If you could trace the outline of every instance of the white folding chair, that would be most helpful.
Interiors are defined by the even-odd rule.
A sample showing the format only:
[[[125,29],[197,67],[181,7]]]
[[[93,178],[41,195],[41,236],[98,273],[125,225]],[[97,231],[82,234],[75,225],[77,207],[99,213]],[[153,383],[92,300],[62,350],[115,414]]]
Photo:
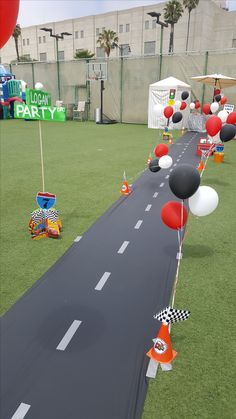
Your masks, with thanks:
[[[85,112],[85,108],[86,102],[84,101],[79,101],[77,106],[78,107],[73,110],[73,120],[79,120],[83,121],[84,120]]]

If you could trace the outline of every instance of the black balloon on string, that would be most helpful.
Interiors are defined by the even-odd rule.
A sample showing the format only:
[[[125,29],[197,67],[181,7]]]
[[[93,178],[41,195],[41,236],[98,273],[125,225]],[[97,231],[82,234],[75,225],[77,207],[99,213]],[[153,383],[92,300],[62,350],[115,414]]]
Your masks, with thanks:
[[[182,199],[186,199],[190,197],[195,193],[198,188],[200,184],[200,175],[196,168],[189,164],[182,164],[174,169],[169,178],[169,186],[172,191],[178,198]]]
[[[232,124],[225,124],[222,128],[220,132],[220,137],[221,141],[226,142],[230,141],[231,140],[235,137],[236,133],[236,126]]]
[[[181,98],[182,100],[186,100],[189,96],[189,92],[185,91],[183,93],[182,91]]]
[[[183,117],[182,113],[178,111],[174,113],[172,117],[172,121],[173,123],[177,123],[181,121]]]
[[[159,164],[159,159],[153,159],[149,164],[149,168],[151,172],[157,172],[162,169],[160,167]]]
[[[215,101],[218,102],[220,102],[221,98],[221,95],[216,95],[215,97]]]

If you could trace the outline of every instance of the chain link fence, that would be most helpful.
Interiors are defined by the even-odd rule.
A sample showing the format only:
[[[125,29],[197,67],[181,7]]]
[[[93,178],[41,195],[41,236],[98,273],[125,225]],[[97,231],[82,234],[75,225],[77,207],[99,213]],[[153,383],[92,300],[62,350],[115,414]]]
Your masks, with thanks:
[[[108,70],[108,76],[105,82],[104,101],[103,109],[105,114],[111,119],[127,123],[147,123],[147,118],[149,85],[159,80],[160,62],[160,56],[149,56],[147,57],[123,57],[107,60]],[[11,70],[17,79],[21,79],[27,82],[28,87],[32,88],[37,81],[42,82],[46,91],[51,92],[54,105],[59,98],[59,92],[58,83],[60,83],[60,98],[68,108],[68,117],[71,118],[73,114],[72,110],[79,100],[86,100],[88,110],[87,114],[89,119],[94,119],[94,113],[96,108],[100,107],[100,81],[87,82],[87,60],[74,60],[69,62],[60,61],[58,67],[56,62],[38,62],[11,64]],[[236,49],[224,51],[212,51],[201,53],[192,53],[176,55],[163,55],[161,73],[162,79],[173,76],[191,85],[192,89],[192,99],[198,99],[202,102],[211,102],[214,88],[193,81],[190,77],[205,74],[220,73],[235,78]],[[224,92],[228,99],[228,103],[236,104],[236,88],[227,88]]]

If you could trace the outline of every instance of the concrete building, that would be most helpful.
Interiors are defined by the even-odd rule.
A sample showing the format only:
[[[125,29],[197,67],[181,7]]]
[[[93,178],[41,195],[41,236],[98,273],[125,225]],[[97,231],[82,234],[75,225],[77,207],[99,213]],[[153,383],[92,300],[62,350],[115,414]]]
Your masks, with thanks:
[[[156,25],[155,19],[151,18],[147,13],[153,11],[161,13],[162,22],[166,2],[153,5],[95,15],[55,22],[44,23],[40,25],[23,28],[19,43],[19,55],[40,61],[56,61],[56,41],[48,33],[41,30],[42,27],[51,28],[54,34],[59,34],[64,31],[73,34],[58,41],[59,60],[72,60],[76,52],[85,49],[92,51],[97,58],[104,57],[104,51],[97,44],[98,35],[104,29],[110,29],[115,31],[119,38],[119,43],[125,55],[139,56],[160,54],[160,25]],[[188,45],[189,52],[199,52],[209,50],[222,50],[236,48],[236,11],[228,12],[226,0],[200,0],[198,7],[191,12],[190,34]],[[188,16],[186,9],[179,21],[175,26],[174,39],[174,53],[180,53],[185,52]],[[16,59],[14,40],[11,38],[1,51],[1,63],[7,64]],[[170,28],[164,28],[163,53],[168,53]],[[116,48],[111,53],[111,58],[120,55],[121,49]]]

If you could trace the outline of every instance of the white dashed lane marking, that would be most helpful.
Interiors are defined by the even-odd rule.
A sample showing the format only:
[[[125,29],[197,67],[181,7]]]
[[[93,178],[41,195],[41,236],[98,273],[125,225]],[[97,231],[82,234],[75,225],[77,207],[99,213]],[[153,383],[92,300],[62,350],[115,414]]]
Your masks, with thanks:
[[[134,229],[139,229],[140,227],[143,222],[143,220],[138,220],[138,221],[134,227]]]
[[[82,236],[77,236],[74,241],[75,242],[79,242],[82,238]]]
[[[150,211],[150,210],[152,206],[151,204],[148,204],[146,208],[145,209],[146,212]]]
[[[173,170],[173,168],[171,168],[170,171],[171,173]],[[175,163],[175,165],[176,165],[176,164]]]
[[[82,321],[78,320],[74,320],[69,328],[60,342],[56,349],[59,350],[64,351],[70,342],[80,325],[81,325]]]
[[[181,160],[179,159],[175,160],[178,162]]]
[[[169,175],[167,175],[166,174],[165,179],[168,179],[169,177]]]
[[[158,194],[158,192],[155,192],[153,196],[153,198],[157,198]]]
[[[117,253],[119,254],[123,254],[129,243],[129,241],[124,241]]]
[[[175,163],[174,166],[177,166],[177,163]]]
[[[27,413],[31,406],[27,404],[23,403],[21,403],[16,411],[11,418],[12,419],[23,419]]]
[[[163,187],[164,186],[164,182],[163,181],[160,185],[160,187]]]
[[[95,288],[95,290],[100,291],[101,291],[106,282],[110,276],[112,274],[109,272],[105,272],[99,281]]]

